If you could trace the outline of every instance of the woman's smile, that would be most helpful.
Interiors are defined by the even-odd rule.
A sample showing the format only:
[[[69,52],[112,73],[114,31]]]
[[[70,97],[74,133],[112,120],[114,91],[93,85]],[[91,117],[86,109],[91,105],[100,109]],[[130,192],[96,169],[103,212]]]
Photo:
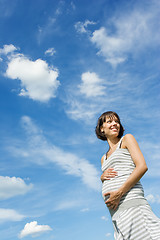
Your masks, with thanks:
[[[109,133],[109,135],[115,133],[113,134],[117,133],[115,134],[119,133],[120,127],[120,125],[118,120],[115,116],[115,118],[107,118],[105,122],[103,124],[103,130],[107,136]]]
[[[118,129],[116,128],[111,128],[112,131],[118,131]]]

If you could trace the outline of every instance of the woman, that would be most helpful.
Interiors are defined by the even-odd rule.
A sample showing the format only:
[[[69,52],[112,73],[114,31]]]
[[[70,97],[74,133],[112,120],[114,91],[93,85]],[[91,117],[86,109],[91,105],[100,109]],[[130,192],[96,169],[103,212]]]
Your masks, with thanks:
[[[99,117],[96,129],[96,134],[98,138],[104,141],[107,141],[109,145],[109,151],[102,157],[101,161],[103,174],[101,175],[102,187],[102,193],[105,202],[110,212],[115,232],[114,236],[116,240],[160,240],[160,221],[153,213],[147,201],[144,197],[143,187],[139,181],[148,169],[145,160],[136,140],[131,134],[127,134],[122,138],[124,129],[116,112],[109,111],[104,113]]]

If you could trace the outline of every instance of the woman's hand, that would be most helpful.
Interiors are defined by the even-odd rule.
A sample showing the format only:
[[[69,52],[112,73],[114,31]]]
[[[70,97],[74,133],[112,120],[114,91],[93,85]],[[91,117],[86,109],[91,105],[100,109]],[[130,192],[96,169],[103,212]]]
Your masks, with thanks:
[[[108,206],[106,207],[108,207],[114,210],[116,210],[116,209],[118,206],[121,198],[123,194],[120,190],[115,190],[117,191],[108,192],[103,195],[105,196],[109,196],[108,200],[104,203]]]
[[[110,178],[113,178],[119,174],[115,171],[114,170],[113,168],[109,168],[105,170],[101,176],[101,180],[102,182],[106,180],[110,180]]]

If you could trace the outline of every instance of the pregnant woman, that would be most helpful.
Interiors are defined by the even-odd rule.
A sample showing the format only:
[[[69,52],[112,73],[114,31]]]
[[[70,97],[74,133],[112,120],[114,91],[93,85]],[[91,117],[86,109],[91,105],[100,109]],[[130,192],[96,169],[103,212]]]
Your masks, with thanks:
[[[123,136],[124,129],[120,121],[119,116],[114,112],[110,111],[104,113],[99,117],[96,129],[96,134],[98,138],[104,141],[107,141],[109,145],[109,151],[101,158],[102,169],[103,173],[101,177],[102,185],[102,193],[105,202],[110,212],[115,232],[113,237],[117,240],[160,240],[160,219],[155,216],[150,207],[147,201],[144,197],[143,187],[139,181],[147,170],[147,166],[144,158],[136,140],[130,133]]]

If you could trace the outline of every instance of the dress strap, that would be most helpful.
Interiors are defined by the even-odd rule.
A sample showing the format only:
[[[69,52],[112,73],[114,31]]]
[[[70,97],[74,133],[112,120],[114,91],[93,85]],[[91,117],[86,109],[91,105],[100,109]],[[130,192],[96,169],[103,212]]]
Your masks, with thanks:
[[[117,149],[121,148],[121,144],[122,144],[123,137],[120,138],[122,139],[120,139],[118,144]]]

